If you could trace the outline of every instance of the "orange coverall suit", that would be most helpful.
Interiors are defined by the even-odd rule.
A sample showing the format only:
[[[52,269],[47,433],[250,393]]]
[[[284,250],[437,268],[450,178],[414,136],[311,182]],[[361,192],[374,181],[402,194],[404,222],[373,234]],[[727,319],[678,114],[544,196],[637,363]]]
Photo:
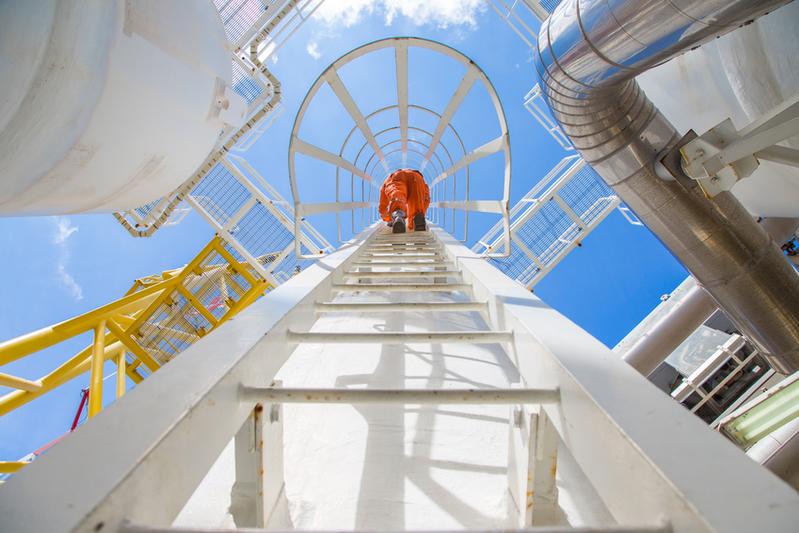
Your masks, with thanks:
[[[380,193],[379,212],[382,219],[388,223],[392,220],[391,215],[395,210],[400,209],[405,213],[409,231],[413,229],[413,219],[415,214],[420,213],[425,214],[430,204],[430,195],[429,188],[420,172],[412,169],[400,169],[388,176],[381,187]]]

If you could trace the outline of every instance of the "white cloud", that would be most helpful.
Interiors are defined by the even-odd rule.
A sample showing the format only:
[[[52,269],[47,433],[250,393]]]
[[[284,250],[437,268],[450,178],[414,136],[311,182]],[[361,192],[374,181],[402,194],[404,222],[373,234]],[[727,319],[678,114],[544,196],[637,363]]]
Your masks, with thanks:
[[[307,52],[313,59],[318,60],[322,55],[318,48],[318,43],[314,41],[310,41],[306,47]]]
[[[74,233],[78,231],[78,228],[72,225],[70,220],[65,217],[55,217],[55,221],[57,226],[57,230],[52,242],[56,244],[63,244]]]
[[[56,278],[61,285],[66,289],[75,300],[79,300],[83,299],[83,293],[82,288],[76,281],[72,275],[67,271],[66,266],[70,257],[70,252],[68,240],[72,234],[78,231],[78,227],[72,225],[71,221],[66,217],[52,217],[55,224],[55,232],[53,236],[53,242],[58,249],[58,255],[56,265]]]
[[[365,16],[377,11],[383,12],[386,25],[390,25],[398,16],[405,17],[415,26],[432,25],[441,28],[464,25],[474,28],[477,24],[477,16],[486,9],[484,0],[326,0],[316,12],[315,16],[330,26],[345,27],[350,27],[359,22]]]
[[[66,271],[66,265],[60,261],[57,265],[57,278],[62,285],[71,295],[76,300],[82,300],[83,296],[82,287],[78,284],[70,273]]]

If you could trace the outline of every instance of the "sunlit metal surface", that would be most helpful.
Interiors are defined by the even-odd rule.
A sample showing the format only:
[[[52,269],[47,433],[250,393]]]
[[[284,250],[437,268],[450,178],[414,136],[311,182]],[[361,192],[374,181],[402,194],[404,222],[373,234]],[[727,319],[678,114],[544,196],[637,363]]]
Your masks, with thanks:
[[[674,148],[679,136],[674,128],[646,97],[634,79],[637,74],[782,5],[785,1],[686,1],[679,7],[669,1],[612,2],[564,0],[543,24],[534,56],[544,95],[557,120],[578,151],[687,268],[776,369],[785,373],[799,369],[799,280],[771,240],[730,192],[721,193],[711,200],[705,198],[696,183],[676,168],[671,175],[658,160]]]

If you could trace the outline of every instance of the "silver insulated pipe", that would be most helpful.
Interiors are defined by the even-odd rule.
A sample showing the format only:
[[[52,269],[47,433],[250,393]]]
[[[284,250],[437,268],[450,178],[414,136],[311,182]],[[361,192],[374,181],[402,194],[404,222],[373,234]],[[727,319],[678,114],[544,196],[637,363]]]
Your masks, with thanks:
[[[564,0],[541,27],[535,61],[549,107],[573,145],[691,273],[743,333],[766,356],[775,369],[785,374],[799,370],[799,279],[773,241],[732,194],[725,192],[707,200],[695,182],[680,172],[670,175],[659,161],[675,147],[681,136],[645,95],[633,78],[646,70],[786,4],[786,0]]]

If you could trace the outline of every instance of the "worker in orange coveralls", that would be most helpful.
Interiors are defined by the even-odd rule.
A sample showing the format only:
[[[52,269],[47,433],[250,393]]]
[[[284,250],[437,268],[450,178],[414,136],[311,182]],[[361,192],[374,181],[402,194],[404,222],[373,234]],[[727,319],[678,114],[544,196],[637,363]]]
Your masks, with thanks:
[[[412,169],[400,169],[388,176],[381,187],[380,194],[379,211],[381,218],[391,226],[393,233],[404,233],[406,229],[406,219],[408,230],[422,231],[426,230],[425,214],[430,202],[430,195],[429,188],[420,172]]]

